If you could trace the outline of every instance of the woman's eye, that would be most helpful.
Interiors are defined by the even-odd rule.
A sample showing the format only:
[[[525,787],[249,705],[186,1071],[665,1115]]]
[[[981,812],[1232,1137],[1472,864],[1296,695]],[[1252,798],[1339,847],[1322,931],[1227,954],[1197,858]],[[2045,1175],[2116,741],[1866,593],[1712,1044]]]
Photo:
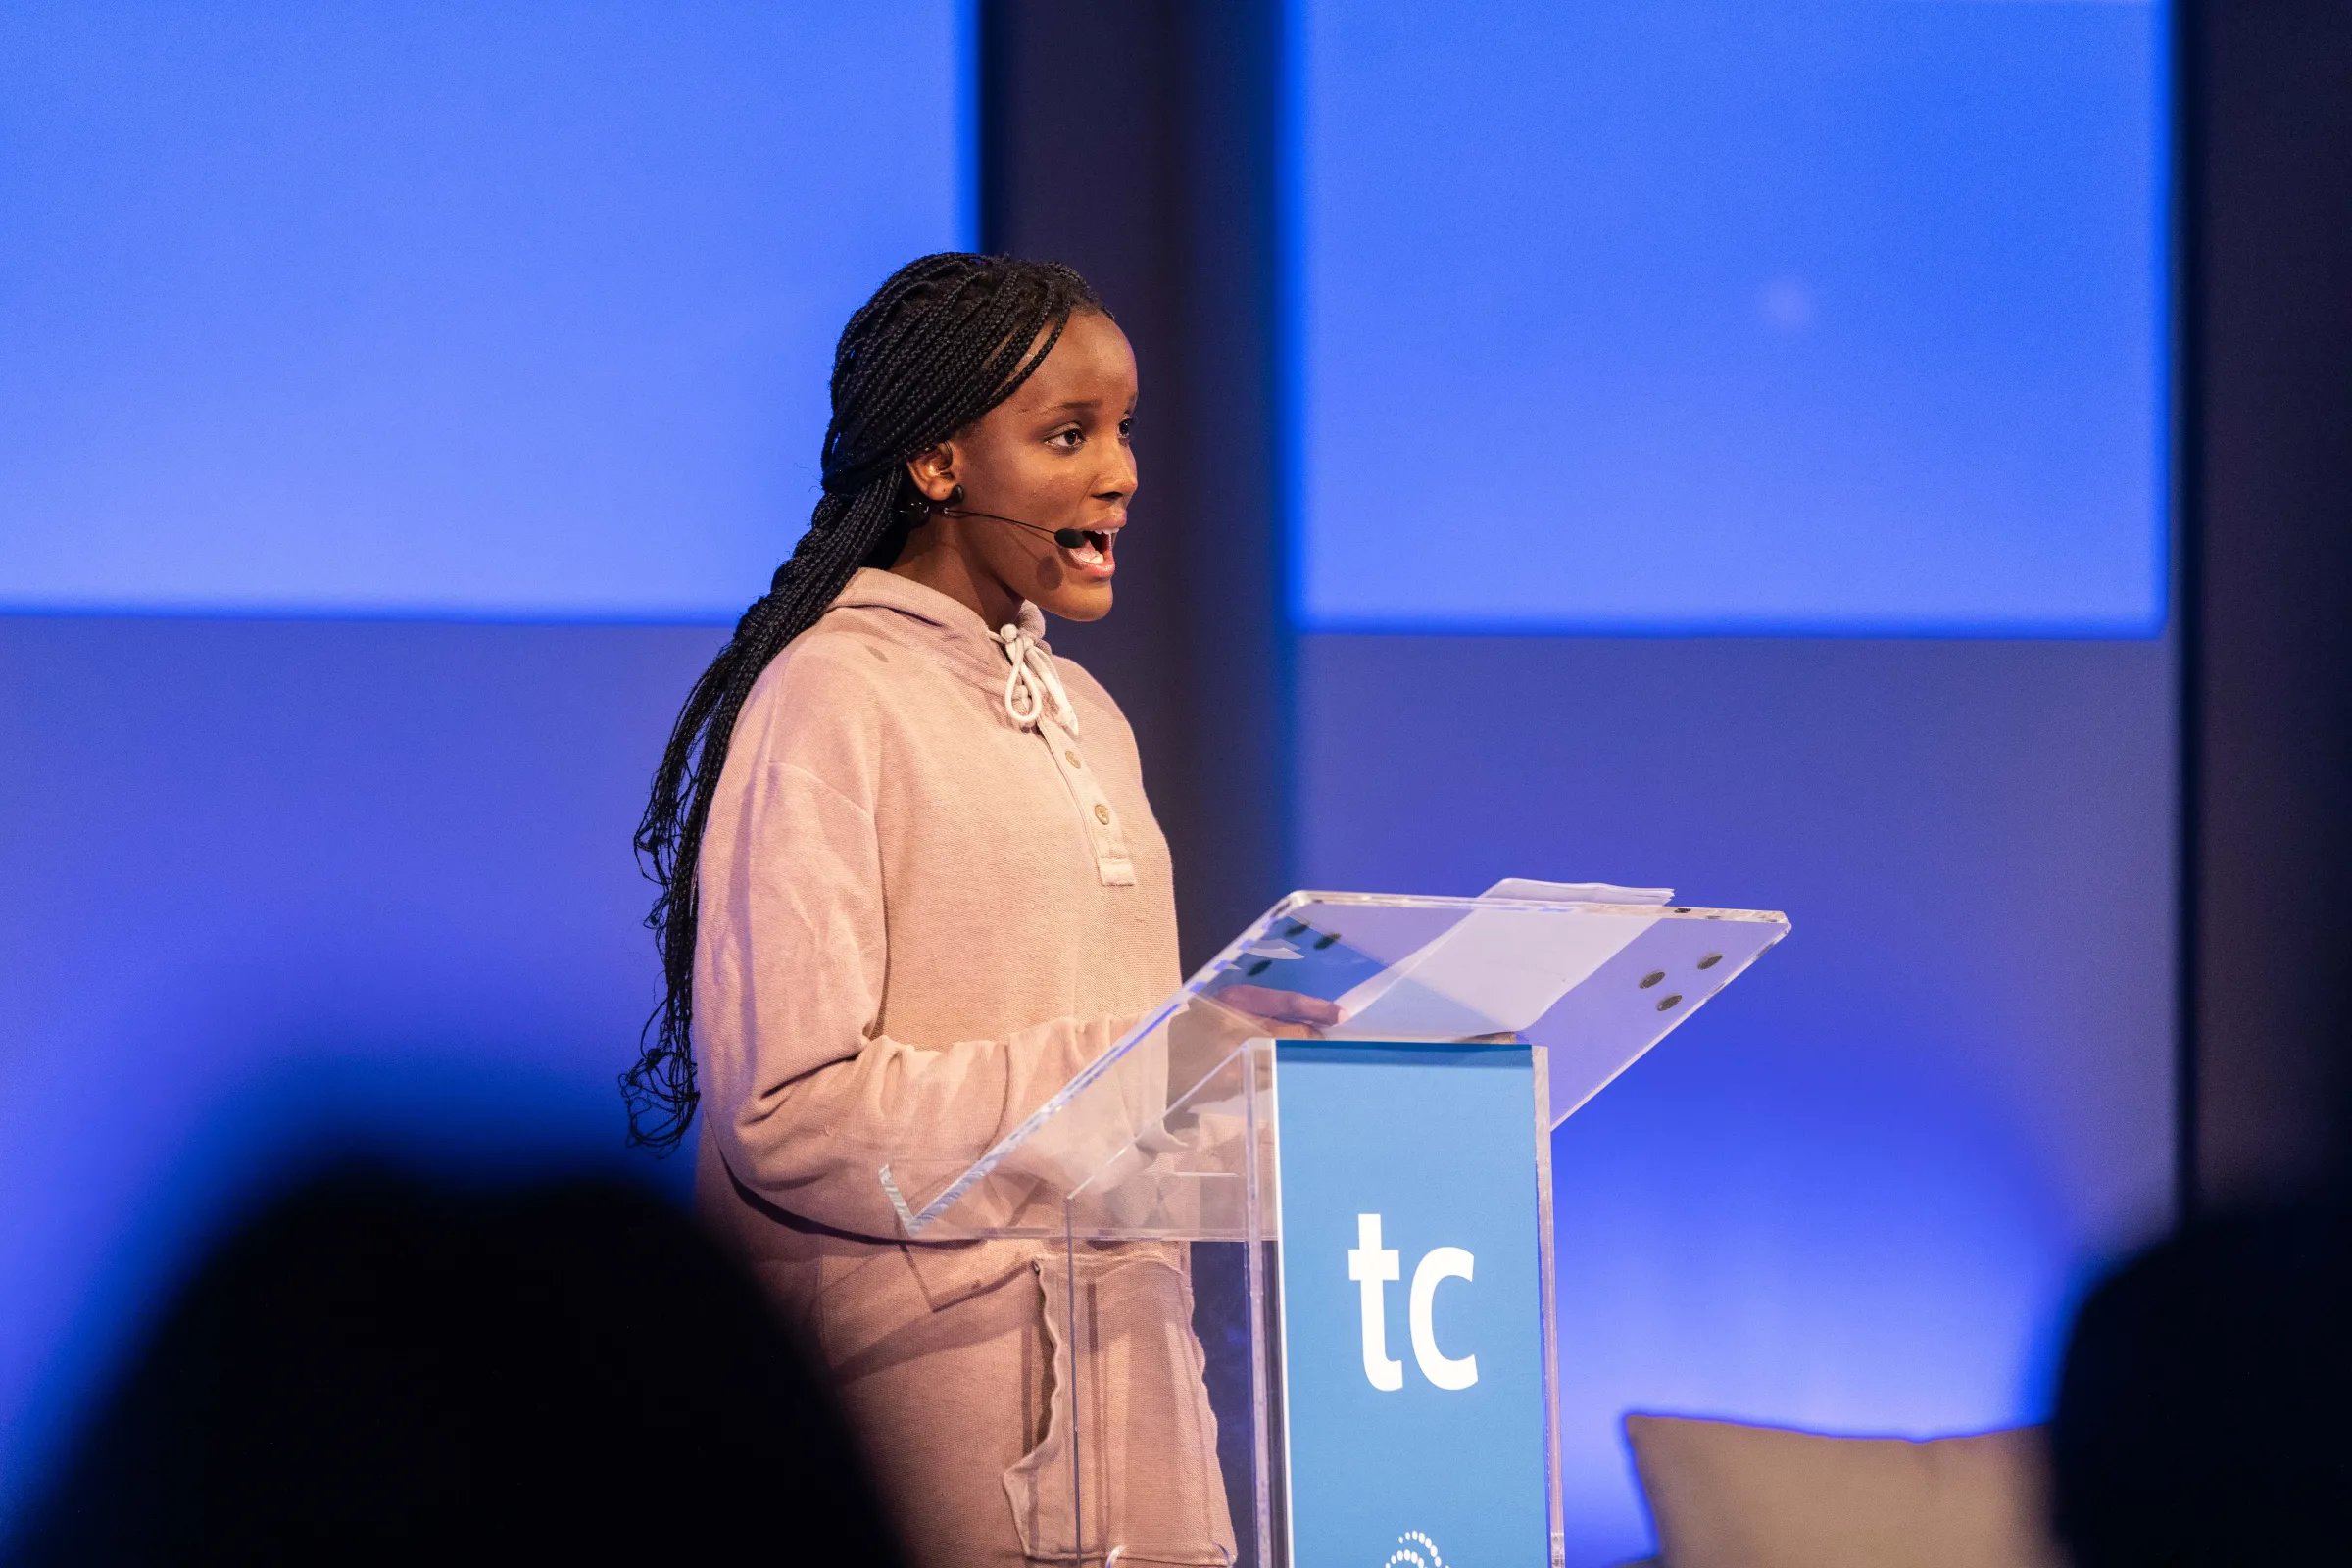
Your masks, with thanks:
[[[1057,432],[1048,438],[1048,444],[1059,446],[1063,450],[1074,450],[1083,444],[1083,435],[1078,429],[1073,428]]]
[[[1131,438],[1134,420],[1130,417],[1121,420],[1119,427],[1120,438],[1124,441]]]

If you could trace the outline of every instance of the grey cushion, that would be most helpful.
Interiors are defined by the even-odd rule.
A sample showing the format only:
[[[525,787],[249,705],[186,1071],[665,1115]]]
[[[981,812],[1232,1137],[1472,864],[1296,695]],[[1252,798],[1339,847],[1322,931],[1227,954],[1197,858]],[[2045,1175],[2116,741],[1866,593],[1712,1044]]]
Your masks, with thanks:
[[[1624,1423],[1654,1522],[1663,1568],[2059,1568],[2062,1560],[2044,1526],[2041,1429],[2029,1428],[1922,1442],[1902,1439],[1834,1437],[1723,1421],[1633,1414]]]

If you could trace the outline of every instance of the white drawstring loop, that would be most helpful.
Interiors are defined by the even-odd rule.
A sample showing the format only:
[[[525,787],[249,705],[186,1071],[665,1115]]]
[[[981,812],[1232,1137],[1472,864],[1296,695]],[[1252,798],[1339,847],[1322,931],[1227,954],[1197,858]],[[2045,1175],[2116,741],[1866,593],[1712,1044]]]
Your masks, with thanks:
[[[1004,704],[1007,715],[1022,729],[1035,729],[1043,716],[1050,698],[1055,719],[1075,738],[1080,731],[1077,716],[1049,654],[1036,639],[1013,624],[1005,624],[995,635],[1011,665],[1004,691]]]

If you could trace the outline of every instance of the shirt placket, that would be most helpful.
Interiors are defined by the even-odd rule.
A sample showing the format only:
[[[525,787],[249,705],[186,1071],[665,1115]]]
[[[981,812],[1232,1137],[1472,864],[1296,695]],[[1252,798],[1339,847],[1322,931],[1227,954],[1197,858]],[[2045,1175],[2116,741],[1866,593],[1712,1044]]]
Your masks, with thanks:
[[[1087,764],[1075,737],[1054,717],[1040,715],[1036,732],[1052,751],[1054,762],[1073,800],[1094,854],[1101,883],[1106,886],[1134,885],[1137,876],[1119,816]]]

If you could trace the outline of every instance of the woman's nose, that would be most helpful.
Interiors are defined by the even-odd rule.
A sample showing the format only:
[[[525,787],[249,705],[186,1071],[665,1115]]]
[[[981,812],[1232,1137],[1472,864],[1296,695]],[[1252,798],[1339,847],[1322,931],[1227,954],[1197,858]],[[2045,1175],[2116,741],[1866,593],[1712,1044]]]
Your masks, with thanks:
[[[1134,455],[1131,449],[1121,449],[1115,464],[1102,475],[1094,492],[1100,499],[1113,499],[1132,495],[1140,482]]]

